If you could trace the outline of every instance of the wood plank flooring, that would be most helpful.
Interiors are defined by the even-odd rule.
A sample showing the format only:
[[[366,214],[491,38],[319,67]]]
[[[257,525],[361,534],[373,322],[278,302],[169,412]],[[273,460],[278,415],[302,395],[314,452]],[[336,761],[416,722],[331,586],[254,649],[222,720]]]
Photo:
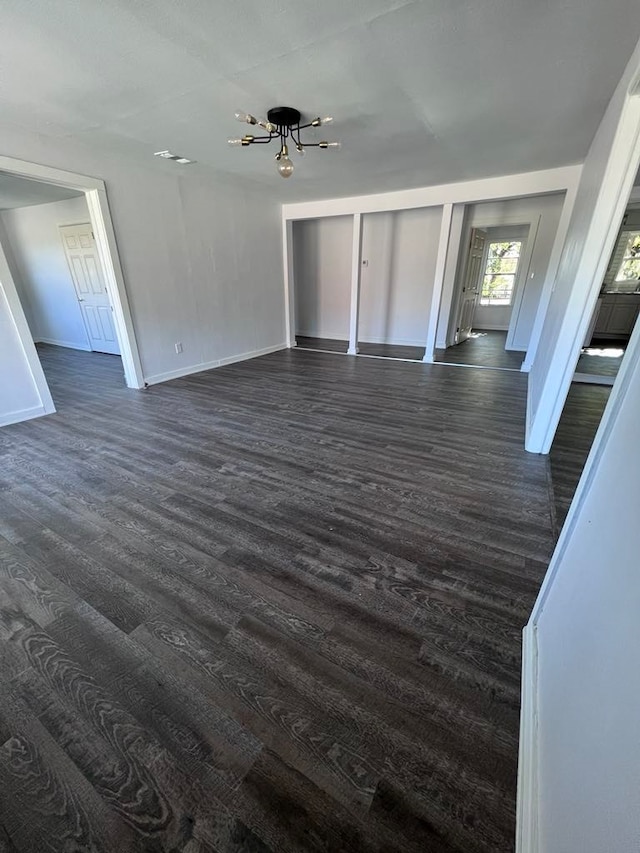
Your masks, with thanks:
[[[519,370],[526,355],[522,352],[505,350],[507,333],[503,331],[474,331],[475,336],[457,345],[436,351],[436,362],[508,369]]]
[[[572,383],[552,446],[550,456],[550,463],[558,531],[563,525],[598,428],[611,391],[610,387],[606,386],[578,383]]]
[[[523,452],[526,377],[522,374],[352,358],[293,349],[134,392],[123,387],[119,358],[45,347],[41,355],[59,412],[55,415],[0,429],[0,849],[4,851],[161,851],[168,853],[324,851],[346,853],[499,853],[513,850],[519,702],[520,637],[553,547],[547,459]]]

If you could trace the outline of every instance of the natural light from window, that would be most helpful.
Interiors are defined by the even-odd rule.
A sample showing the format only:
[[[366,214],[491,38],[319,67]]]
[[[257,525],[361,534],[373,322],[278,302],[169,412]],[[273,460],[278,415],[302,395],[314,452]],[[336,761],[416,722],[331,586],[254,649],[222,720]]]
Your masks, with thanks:
[[[626,233],[624,237],[628,237],[622,260],[615,279],[616,282],[632,282],[634,290],[640,283],[640,231]]]
[[[487,306],[507,306],[511,304],[522,245],[522,241],[497,241],[489,243],[486,264],[483,277],[480,305]]]

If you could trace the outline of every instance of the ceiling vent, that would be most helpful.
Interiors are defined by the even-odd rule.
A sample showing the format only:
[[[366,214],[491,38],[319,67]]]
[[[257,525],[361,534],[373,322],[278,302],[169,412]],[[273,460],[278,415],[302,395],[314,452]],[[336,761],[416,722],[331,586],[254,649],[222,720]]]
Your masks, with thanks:
[[[161,157],[161,158],[171,160],[180,164],[191,164],[197,162],[175,154],[168,150],[163,151],[155,152],[154,156]]]

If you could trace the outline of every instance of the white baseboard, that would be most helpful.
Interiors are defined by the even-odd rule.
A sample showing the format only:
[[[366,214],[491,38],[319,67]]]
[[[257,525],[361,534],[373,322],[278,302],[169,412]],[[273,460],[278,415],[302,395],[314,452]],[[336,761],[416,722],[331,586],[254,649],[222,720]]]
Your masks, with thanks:
[[[572,381],[573,382],[589,384],[596,384],[600,385],[613,386],[616,377],[610,376],[600,376],[592,374],[587,374],[575,372]]]
[[[426,338],[417,340],[415,339],[391,339],[380,337],[372,337],[370,336],[366,338],[360,338],[358,342],[363,343],[382,344],[398,346],[405,346],[424,347],[426,342]]]
[[[516,853],[539,853],[539,787],[538,783],[539,761],[538,700],[538,659],[536,627],[530,622],[523,631],[522,668],[520,729],[517,794],[516,847]]]
[[[365,338],[360,338],[358,343],[382,344],[400,346],[409,346],[424,347],[427,339],[392,339],[381,337],[368,336]],[[321,339],[344,340],[348,340],[349,336],[348,333],[322,334],[298,331],[296,334],[302,337],[308,337]]]
[[[189,366],[166,372],[145,377],[146,384],[150,385],[157,384],[189,375],[265,355],[288,348],[287,342],[284,342],[279,344],[257,350],[247,352],[204,363]]]
[[[0,427],[24,421],[42,416],[50,413],[44,405],[31,408],[12,412],[0,415]]]
[[[91,351],[91,347],[87,345],[81,345],[77,343],[50,338],[38,336],[37,340],[35,340],[35,343],[43,343],[78,350],[87,351]]]
[[[493,324],[489,325],[479,325],[474,322],[473,327],[474,330],[485,331],[508,331],[510,327],[508,324],[506,325]]]

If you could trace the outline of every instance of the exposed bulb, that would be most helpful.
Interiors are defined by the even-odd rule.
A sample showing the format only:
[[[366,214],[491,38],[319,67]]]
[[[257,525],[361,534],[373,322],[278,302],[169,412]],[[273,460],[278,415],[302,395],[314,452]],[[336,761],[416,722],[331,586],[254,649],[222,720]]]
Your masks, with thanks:
[[[258,119],[256,122],[258,125],[266,130],[270,133],[275,133],[277,130],[277,126],[271,122],[267,120],[263,119]]]
[[[325,125],[331,124],[334,120],[332,116],[327,116],[320,119],[320,124],[324,126]]]
[[[291,176],[294,170],[294,165],[285,152],[279,159],[278,164],[278,170],[280,174],[283,178],[287,178]]]
[[[241,146],[243,141],[242,138],[229,138],[227,143],[231,146]]]
[[[236,120],[247,123],[252,124],[256,124],[257,122],[255,118],[251,115],[241,111],[236,111],[235,116]]]
[[[333,141],[328,143],[327,147],[332,149],[339,150],[341,147],[341,142],[337,141]]]
[[[300,156],[304,156],[305,152],[304,146],[300,144],[299,143],[296,147],[297,151]]]

